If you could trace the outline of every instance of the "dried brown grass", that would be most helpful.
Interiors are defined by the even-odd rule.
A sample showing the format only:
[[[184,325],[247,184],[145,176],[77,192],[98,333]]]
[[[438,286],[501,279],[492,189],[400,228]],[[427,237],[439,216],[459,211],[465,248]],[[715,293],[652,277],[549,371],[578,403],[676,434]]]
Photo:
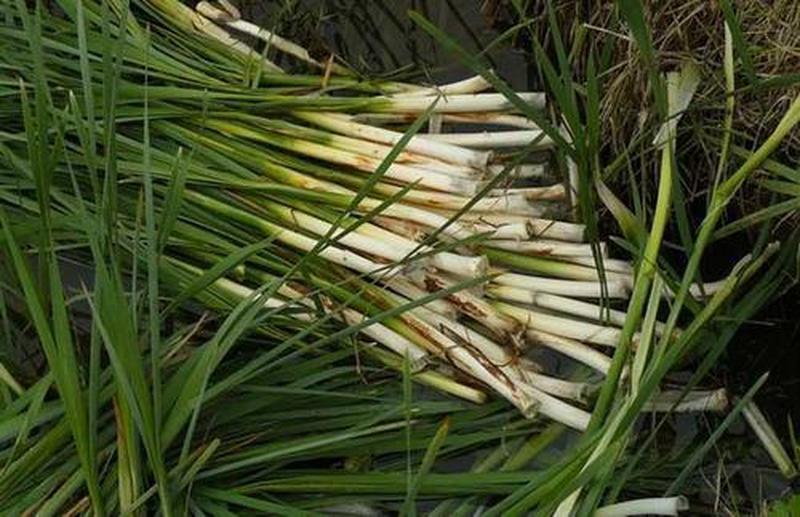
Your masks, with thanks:
[[[557,15],[562,22],[563,39],[568,42],[584,41],[574,57],[578,73],[582,73],[590,50],[601,56],[604,45],[610,45],[610,62],[603,75],[602,121],[612,144],[616,148],[626,143],[654,118],[646,69],[642,65],[639,52],[619,17],[614,3],[561,1],[556,4]],[[694,62],[702,71],[703,79],[688,126],[702,127],[714,136],[724,116],[726,92],[723,71],[724,37],[724,17],[718,2],[706,0],[678,0],[656,1],[645,1],[646,14],[659,64],[663,71],[673,70],[686,61]],[[761,82],[789,74],[800,73],[800,2],[785,0],[771,2],[756,0],[741,0],[733,2],[756,75]],[[788,105],[800,90],[800,86],[757,89],[751,88],[741,64],[737,63],[737,90],[733,129],[738,134],[754,140],[775,127]],[[793,158],[800,157],[800,132],[796,131],[787,140],[784,148]],[[539,25],[543,31],[548,31],[544,23]]]
[[[627,149],[628,169],[605,179],[629,203],[636,196],[649,197],[658,166],[658,153],[643,153],[660,123],[651,93],[647,67],[643,66],[640,52],[614,2],[554,0],[552,4],[564,44],[569,53],[575,80],[585,80],[588,57],[594,54],[601,82],[601,101],[602,161],[608,164]],[[699,68],[702,78],[698,91],[680,126],[677,149],[689,214],[697,223],[701,218],[720,157],[727,98],[724,72],[725,18],[718,0],[643,0],[658,65],[662,72],[677,70],[683,63],[692,62]],[[739,54],[735,56],[735,111],[733,115],[733,144],[751,149],[774,129],[792,101],[800,92],[800,3],[795,0],[731,0],[742,31],[758,86],[751,82]],[[530,21],[534,36],[554,59],[555,55],[547,9],[548,1],[532,0],[526,4],[525,17]],[[748,184],[741,192],[729,216],[736,217],[770,205],[775,200],[755,183]],[[521,20],[510,0],[487,1],[496,28],[507,29]],[[791,167],[800,162],[800,130],[795,130],[786,139],[774,157]],[[525,51],[533,62],[532,43],[523,30],[516,41],[517,48]],[[769,88],[764,86],[793,74],[798,76],[786,84]],[[639,136],[643,145],[633,150],[628,147]],[[728,165],[734,169],[739,160],[734,159]]]

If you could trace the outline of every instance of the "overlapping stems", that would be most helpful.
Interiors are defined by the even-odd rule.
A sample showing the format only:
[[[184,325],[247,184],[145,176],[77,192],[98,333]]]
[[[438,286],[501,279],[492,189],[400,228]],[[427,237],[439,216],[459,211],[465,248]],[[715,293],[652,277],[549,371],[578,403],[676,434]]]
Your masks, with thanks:
[[[502,94],[485,92],[490,85],[479,77],[448,85],[427,87],[396,83],[364,83],[338,68],[316,79],[335,89],[335,95],[318,95],[313,76],[260,75],[267,87],[240,89],[211,66],[182,78],[198,86],[180,86],[176,73],[192,61],[157,33],[132,41],[123,61],[119,133],[116,137],[119,173],[137,186],[147,172],[157,180],[156,198],[162,207],[167,194],[160,181],[171,181],[179,168],[185,168],[186,182],[178,225],[164,252],[163,260],[186,275],[197,275],[223,257],[220,241],[230,248],[269,237],[271,254],[313,253],[322,268],[316,278],[291,278],[264,304],[311,305],[308,292],[319,292],[322,308],[347,325],[367,321],[362,334],[401,355],[409,355],[415,367],[448,363],[507,398],[526,415],[541,413],[581,430],[587,425],[589,412],[583,405],[589,385],[548,377],[533,360],[521,357],[531,348],[548,348],[602,374],[608,369],[608,348],[616,346],[625,314],[607,308],[601,298],[626,299],[632,286],[633,270],[627,262],[609,257],[606,243],[593,244],[604,258],[600,275],[580,224],[569,221],[568,188],[547,170],[546,151],[553,142],[513,110]],[[241,300],[270,276],[287,274],[270,261],[248,266],[244,277],[218,279],[214,286]],[[67,139],[67,157],[78,182],[88,193],[90,165],[76,141]],[[148,172],[142,169],[141,107],[146,103],[153,139]],[[51,59],[60,84],[81,84],[80,71],[55,55]],[[65,37],[45,36],[45,44],[68,55],[77,53]],[[429,294],[431,301],[380,321],[373,319]],[[434,116],[452,133],[423,133],[418,127]],[[544,105],[543,94],[522,92],[519,96],[538,110]],[[214,245],[192,242],[198,228],[215,235]],[[89,123],[72,134],[87,134],[95,130]],[[480,133],[462,131],[484,121]],[[135,75],[148,78],[146,87],[132,80]],[[65,183],[62,196],[74,195]]]
[[[409,369],[418,381],[473,402],[484,402],[490,392],[505,398],[529,418],[541,415],[577,430],[587,429],[595,386],[612,368],[623,378],[640,379],[641,371],[619,370],[610,357],[623,336],[630,348],[649,347],[655,335],[667,342],[681,335],[673,317],[665,326],[655,320],[659,299],[673,294],[658,281],[643,328],[625,328],[626,314],[608,303],[629,298],[635,278],[631,263],[610,256],[606,242],[585,243],[584,227],[573,219],[569,185],[559,180],[548,159],[554,142],[480,76],[444,86],[361,80],[341,63],[318,61],[291,42],[241,21],[237,12],[203,4],[197,13],[177,3],[156,0],[136,7],[173,16],[177,26],[142,26],[121,2],[110,2],[111,10],[125,20],[125,38],[111,62],[101,32],[120,34],[107,6],[64,2],[66,12],[86,16],[76,31],[72,23],[47,16],[41,43],[48,52],[33,56],[15,8],[7,4],[6,45],[34,65],[6,62],[3,100],[5,173],[1,201],[21,213],[42,214],[23,147],[25,128],[12,119],[31,84],[43,80],[52,84],[47,101],[63,145],[52,168],[51,208],[67,232],[76,232],[111,205],[98,187],[98,165],[113,159],[118,191],[114,203],[115,244],[125,251],[125,267],[133,273],[150,252],[166,289],[222,312],[244,301],[273,326],[261,325],[261,333],[282,339],[280,350],[304,346],[308,337],[318,337],[311,348],[329,346],[355,334],[373,359],[397,370]],[[246,32],[311,67],[310,74],[289,74],[239,39],[236,31]],[[114,132],[107,125],[110,119],[92,118],[93,106],[108,96],[98,62],[120,74]],[[140,234],[144,193],[159,224],[169,228],[155,252]],[[211,384],[205,398],[243,385],[266,366],[255,364]],[[159,437],[166,449],[193,418],[189,411],[167,417]],[[196,361],[208,361],[208,377],[230,349],[221,346]],[[719,393],[685,406],[687,410],[719,409]],[[541,92],[519,92],[519,98],[538,111],[546,105]],[[544,366],[547,356],[568,361],[570,377]],[[704,296],[730,289],[730,281],[696,288]],[[646,408],[661,411],[671,400],[650,400]],[[189,378],[205,388],[206,375],[193,370]],[[211,476],[248,464],[234,464],[205,474]],[[690,288],[686,282],[676,296],[685,298]],[[71,256],[86,257],[79,244]]]

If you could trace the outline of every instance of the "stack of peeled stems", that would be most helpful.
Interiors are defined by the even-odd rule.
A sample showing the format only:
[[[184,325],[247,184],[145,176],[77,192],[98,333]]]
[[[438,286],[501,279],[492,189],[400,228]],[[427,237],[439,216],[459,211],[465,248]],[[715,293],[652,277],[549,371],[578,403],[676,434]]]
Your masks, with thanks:
[[[371,294],[374,306],[343,305],[343,298],[328,293],[323,296],[324,309],[345,325],[359,325],[376,309],[400,307],[435,293],[442,296],[360,329],[362,336],[408,360],[415,371],[438,369],[470,380],[476,389],[452,392],[477,401],[484,386],[512,402],[526,417],[540,414],[580,430],[588,425],[587,399],[593,385],[557,377],[529,358],[531,348],[545,348],[584,366],[594,380],[607,373],[626,313],[610,307],[624,302],[631,290],[634,272],[630,262],[610,257],[606,242],[586,243],[584,226],[572,220],[569,187],[552,175],[546,158],[554,143],[532,122],[517,112],[504,95],[488,91],[492,86],[479,76],[435,87],[392,82],[390,94],[370,97],[361,109],[345,111],[297,110],[270,116],[242,113],[155,123],[155,129],[184,143],[195,142],[234,162],[255,170],[269,181],[317,194],[314,202],[257,195],[247,191],[187,191],[186,198],[208,213],[249,227],[298,252],[315,251],[335,269],[357,274]],[[314,60],[302,47],[244,20],[230,4],[199,3],[194,14],[195,28],[241,52],[255,53],[240,36],[261,38],[280,52],[321,69],[322,78],[350,72],[342,65]],[[406,128],[424,113],[429,115],[428,132],[412,136],[365,195],[359,191],[402,139]],[[265,305],[312,304],[307,294],[315,285],[284,284]],[[255,289],[226,277],[215,285],[242,299]],[[535,109],[544,109],[547,100],[541,92],[521,92],[517,95]],[[707,398],[693,402],[693,408],[714,409],[725,397],[711,391]],[[514,160],[519,148],[535,152],[536,162]],[[262,272],[259,279],[265,283],[273,278]],[[270,70],[282,70],[270,61]],[[193,267],[176,260],[185,270]],[[320,247],[320,239],[333,241]]]
[[[216,183],[215,189],[189,184],[184,192],[184,203],[195,210],[176,230],[175,242],[181,242],[180,232],[195,223],[197,232],[215,225],[246,229],[254,243],[270,237],[272,245],[297,258],[312,251],[320,272],[285,281],[264,303],[266,308],[309,307],[309,312],[294,311],[292,316],[306,322],[319,307],[314,292],[327,315],[347,326],[360,326],[360,336],[372,343],[376,358],[395,366],[406,360],[421,379],[430,371],[453,377],[454,383],[429,382],[443,390],[476,401],[483,400],[487,388],[511,402],[526,416],[542,415],[576,429],[585,429],[590,417],[589,398],[597,381],[608,371],[626,314],[620,310],[631,290],[634,275],[631,263],[610,256],[606,242],[587,243],[584,226],[573,219],[569,184],[556,177],[549,164],[553,141],[480,76],[436,86],[391,82],[381,85],[381,93],[353,91],[344,109],[302,109],[302,102],[286,109],[186,113],[151,121],[155,142],[170,141],[194,150],[192,160],[207,163],[208,169],[245,170],[255,178],[246,187]],[[202,2],[192,10],[171,0],[151,0],[149,4],[192,24],[177,27],[207,36],[237,52],[261,60],[271,73],[286,73],[247,43],[261,38],[275,51],[318,70],[321,85],[352,73],[342,64],[313,58],[301,46],[244,20],[231,4]],[[248,267],[248,275],[229,275],[216,281],[213,288],[242,300],[279,277],[280,272]],[[200,275],[213,256],[188,249],[176,255],[172,246],[163,264],[187,277]],[[582,377],[563,379],[532,358],[546,351],[575,364]],[[536,110],[546,108],[544,93],[519,92],[519,98]],[[690,407],[709,409],[725,397],[711,391]],[[428,131],[406,136],[409,125],[427,115]],[[281,196],[279,186],[292,194]],[[652,402],[653,411],[665,405]]]

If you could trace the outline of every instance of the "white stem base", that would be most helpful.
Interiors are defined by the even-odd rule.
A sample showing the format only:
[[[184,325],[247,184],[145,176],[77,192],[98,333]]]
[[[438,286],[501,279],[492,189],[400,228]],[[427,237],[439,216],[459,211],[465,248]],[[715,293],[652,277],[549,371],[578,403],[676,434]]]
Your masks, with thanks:
[[[602,507],[597,509],[595,513],[595,517],[620,517],[636,515],[661,515],[676,516],[682,511],[687,511],[689,508],[688,500],[682,496],[662,498],[651,498],[632,500]]]

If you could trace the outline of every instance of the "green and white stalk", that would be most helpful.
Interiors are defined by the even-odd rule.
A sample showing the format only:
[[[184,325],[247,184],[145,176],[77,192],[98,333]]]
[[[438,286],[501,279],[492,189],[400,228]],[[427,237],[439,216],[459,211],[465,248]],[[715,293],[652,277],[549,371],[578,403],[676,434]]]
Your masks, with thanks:
[[[592,257],[592,245],[588,244],[582,244],[551,240],[539,239],[528,241],[514,240],[492,239],[488,245],[492,247],[517,252],[517,253],[539,255],[563,257]],[[604,257],[607,256],[607,248],[605,244],[600,242],[601,252]]]
[[[517,336],[524,328],[514,318],[502,313],[481,297],[471,290],[460,290],[448,294],[446,298],[463,314],[477,321],[500,337],[504,338]],[[420,269],[408,273],[409,277],[421,287],[432,293],[452,287],[455,283],[445,276],[428,271]]]
[[[358,155],[343,151],[331,150],[330,147],[311,142],[286,137],[282,135],[270,135],[228,122],[219,120],[210,120],[205,123],[224,133],[230,133],[256,140],[279,145],[284,148],[322,159],[336,162],[340,161],[361,170],[370,172],[379,165],[379,161],[371,159],[365,160]],[[486,212],[500,211],[534,217],[542,216],[553,211],[553,206],[542,203],[537,204],[526,199],[525,195],[505,195],[494,197],[483,197],[472,207],[475,211]],[[356,195],[351,191],[331,181],[320,180],[294,170],[271,163],[264,164],[265,173],[293,186],[329,193]],[[403,193],[406,202],[424,205],[441,209],[458,210],[470,201],[470,198],[450,193],[411,189]],[[434,175],[426,172],[424,182],[445,189],[467,191],[473,191],[479,187],[481,183],[462,178],[457,178],[442,174]],[[412,167],[396,165],[394,169],[390,168],[386,175],[412,179],[419,178],[420,171]],[[374,190],[389,197],[401,193],[402,188],[379,182]],[[218,145],[211,139],[203,139],[213,145]]]
[[[656,336],[656,327],[658,314],[661,302],[660,292],[663,288],[665,283],[663,276],[658,275],[653,280],[653,286],[649,294],[644,317],[641,326],[639,340],[635,349],[631,367],[630,384],[631,396],[636,396],[639,392],[644,374],[649,362],[655,360],[653,350],[657,341]],[[660,347],[656,352],[660,355],[664,353],[664,348]]]
[[[413,373],[413,380],[421,384],[429,386],[437,390],[463,399],[478,404],[485,403],[488,397],[486,393],[474,387],[463,384],[456,381],[449,375],[444,374],[435,370],[427,369],[422,371]],[[391,353],[376,347],[367,347],[363,349],[366,353],[379,359],[382,363],[386,364],[399,371],[403,372],[403,358]]]
[[[450,219],[439,214],[419,207],[398,202],[390,205],[382,210],[381,214],[385,216],[400,220],[407,220],[425,227],[434,228],[444,228],[443,235],[458,240],[466,239],[476,235],[480,232],[471,231],[463,226],[457,221],[445,226]],[[366,212],[378,209],[384,202],[373,198],[365,198],[359,203],[358,208]]]
[[[550,395],[563,399],[571,400],[582,403],[585,403],[593,388],[590,384],[583,382],[574,382],[534,372],[529,372],[526,374],[529,383],[538,389]]]
[[[345,228],[333,232],[332,237],[339,243],[352,249],[393,262],[399,262],[408,258],[411,253],[417,254],[427,252],[433,253],[422,261],[439,269],[462,277],[473,278],[485,275],[488,265],[486,258],[478,256],[468,256],[447,252],[433,252],[433,248],[422,246],[365,222],[356,230],[344,234]],[[263,206],[280,217],[285,221],[320,237],[327,235],[333,226],[328,222],[310,215],[302,211],[283,206],[276,203],[264,202]]]
[[[460,345],[476,349],[489,361],[498,368],[521,389],[531,395],[538,403],[538,411],[542,414],[571,427],[581,430],[585,428],[590,415],[585,412],[555,398],[551,395],[580,401],[586,394],[588,386],[582,383],[572,383],[536,373],[528,367],[526,361],[520,361],[513,356],[503,347],[479,333],[452,320],[449,320],[429,311],[422,310],[419,314],[424,320],[440,329],[447,329],[448,335],[457,336],[457,341]]]
[[[539,218],[535,218],[505,213],[487,213],[467,212],[460,217],[461,224],[471,223],[492,226],[498,226],[518,224],[522,224],[528,227],[528,238],[547,238],[575,242],[585,242],[585,225],[577,223]],[[439,210],[444,215],[453,215],[453,213]]]
[[[464,346],[413,313],[405,312],[398,317],[422,335],[427,340],[430,352],[441,357],[445,357],[471,376],[489,386],[514,405],[527,417],[531,417],[535,414],[537,405],[535,400],[528,394],[521,390],[519,386],[496,366],[478,349]]]
[[[260,63],[264,70],[271,72],[283,73],[282,69],[270,60],[262,55],[250,46],[231,36],[228,32],[221,28],[205,17],[197,13],[193,13],[193,24],[196,29],[207,36],[221,43],[229,48],[246,60]]]
[[[238,12],[223,11],[205,1],[201,1],[194,7],[197,11],[215,22],[266,42],[268,46],[298,59],[319,68],[326,68],[326,64],[313,59],[307,50],[301,46],[291,41],[252,23],[241,19]],[[331,71],[340,74],[350,74],[347,69],[337,64],[330,64]]]
[[[683,496],[675,496],[677,497],[649,498],[631,500],[598,508],[593,515],[596,517],[622,517],[636,515],[656,515],[677,516],[681,512],[689,510],[689,501]]]
[[[521,303],[538,307],[550,311],[567,314],[599,322],[606,322],[620,326],[625,323],[625,312],[574,299],[570,297],[539,292],[507,286],[489,285],[486,289],[487,294],[496,299]],[[662,324],[656,322],[656,332],[660,333],[664,329]]]
[[[579,431],[585,431],[591,418],[591,414],[585,411],[575,407],[531,385],[527,385],[524,389],[528,395],[534,398],[537,402],[537,408],[540,413],[568,426]]]
[[[598,299],[605,297],[612,299],[624,299],[628,297],[629,291],[627,284],[617,281],[607,281],[604,286],[601,282],[591,281],[565,280],[538,276],[513,273],[502,273],[492,278],[495,284],[533,291],[581,298],[594,298]]]
[[[315,239],[284,228],[276,224],[199,193],[186,191],[185,196],[200,205],[219,214],[229,216],[262,231],[265,235],[273,236],[279,241],[304,252],[309,252],[316,248],[319,242]],[[384,276],[390,277],[404,270],[403,266],[393,266],[372,261],[360,255],[333,245],[329,245],[322,248],[319,252],[319,256],[334,263],[354,270],[362,274]]]
[[[512,127],[529,130],[539,130],[538,125],[525,117],[502,112],[483,112],[479,113],[446,113],[440,115],[442,122],[448,124],[481,124]],[[368,124],[408,124],[414,121],[416,117],[412,114],[404,113],[366,112],[352,114],[352,121],[361,122]]]
[[[319,144],[382,161],[392,152],[393,147],[382,143],[375,142],[361,138],[356,138],[313,128],[286,123],[277,123],[256,118],[256,124],[262,126],[266,129],[292,137],[313,141]],[[485,172],[481,169],[475,167],[447,162],[408,150],[402,150],[394,159],[393,163],[400,164],[421,169],[454,176],[476,179],[481,179]]]
[[[492,197],[484,196],[471,204],[470,211],[477,213],[505,213],[534,218],[550,216],[554,213],[563,212],[557,203],[547,201],[535,202],[530,201],[523,195],[505,195]],[[380,183],[375,186],[375,191],[388,197],[403,194],[402,201],[407,204],[419,205],[429,209],[442,210],[449,212],[460,210],[467,204],[472,202],[472,198],[452,193],[429,191],[414,189],[407,190],[401,187],[384,183]]]
[[[627,261],[619,259],[608,258],[604,256],[602,263],[604,270],[609,272],[622,274],[626,276],[633,275],[634,271],[633,265]],[[596,267],[595,257],[558,255],[557,259],[567,262],[588,267]]]
[[[565,241],[576,242],[583,242],[585,239],[585,225],[562,221],[557,221],[538,218],[527,218],[524,222],[528,229],[528,233],[531,238],[546,238]]]
[[[492,214],[485,214],[483,218],[478,214],[471,214],[471,216],[465,217],[461,220],[462,226],[470,228],[474,233],[487,234],[487,239],[494,240],[522,240],[542,238],[568,242],[583,242],[584,226],[572,223],[568,223],[546,219],[511,216],[496,216]],[[506,220],[511,222],[500,222]]]
[[[410,221],[389,217],[384,217],[378,216],[373,218],[373,222],[377,225],[391,232],[404,237],[409,240],[417,242],[423,241],[432,229]]]
[[[433,97],[435,98],[402,94],[389,97],[373,97],[378,102],[373,108],[378,107],[377,111],[394,112],[405,112],[420,113],[429,109],[434,102],[435,104],[432,108],[432,113],[463,113],[501,111],[512,110],[514,106],[505,95],[498,93],[478,93],[476,94],[459,94]],[[523,102],[538,110],[544,109],[546,104],[545,94],[538,92],[519,92],[517,94]]]
[[[402,356],[408,356],[412,371],[419,371],[426,365],[428,353],[409,340],[380,323],[372,323],[362,329],[361,333],[387,348]],[[347,309],[339,310],[329,303],[325,303],[326,308],[338,319],[350,326],[355,326],[360,324],[367,319],[366,316],[352,309]]]
[[[512,317],[521,323],[527,328],[531,328],[585,342],[612,347],[617,346],[620,334],[620,328],[602,326],[591,323],[553,315],[527,308],[519,307],[501,302],[494,302],[493,306],[502,313]]]
[[[524,361],[514,357],[507,349],[475,330],[460,323],[456,320],[446,318],[429,310],[423,309],[416,313],[420,318],[439,329],[445,329],[448,335],[457,336],[457,340],[465,345],[474,347],[479,350],[495,365],[511,377],[526,382],[528,373],[534,370],[533,365],[529,365]],[[409,302],[405,299],[403,303]]]
[[[302,139],[283,135],[273,135],[258,131],[240,125],[217,120],[209,120],[205,124],[226,134],[234,135],[278,146],[284,149],[306,156],[328,162],[346,166],[369,173],[374,172],[381,164],[382,160]],[[480,189],[480,182],[469,179],[401,164],[394,163],[386,169],[385,177],[407,183],[417,183],[421,186],[452,193],[462,194],[468,196],[476,194]]]
[[[486,242],[480,249],[481,253],[485,254],[493,263],[499,265],[496,269],[498,273],[502,273],[501,266],[535,275],[544,274],[550,276],[564,279],[597,282],[601,281],[600,271],[595,267],[588,267],[542,256],[524,255],[491,247],[491,242]],[[618,282],[630,288],[633,281],[632,276],[608,271],[604,271],[604,279],[608,282]]]
[[[360,333],[401,356],[409,357],[411,372],[418,372],[426,366],[428,356],[427,352],[405,337],[395,332],[378,321],[361,328]],[[334,318],[350,326],[360,325],[368,317],[350,308],[338,308],[328,297],[322,297],[322,303],[327,312],[331,314]],[[310,308],[314,308],[313,303],[298,292],[297,295],[290,297],[299,301]],[[308,321],[313,321],[309,314],[301,315],[301,319]],[[279,289],[283,291],[283,286]]]
[[[545,243],[538,245],[537,249],[542,249],[541,253],[547,253],[546,249],[567,249],[572,246],[579,250],[583,244],[572,244],[565,239],[548,241],[537,239],[548,237],[555,239],[559,237],[574,237],[569,227],[563,234],[563,227],[556,222],[545,220],[530,219],[539,228],[532,228],[539,235],[531,235],[532,231],[531,225],[522,222],[497,225],[485,223],[460,221],[461,227],[469,229],[474,235],[483,234],[484,238],[491,241],[490,245],[496,247],[503,248],[503,244],[497,245],[498,242],[509,242],[508,246],[514,249],[519,242],[523,248],[527,245],[529,238],[536,238],[536,243]],[[406,220],[379,216],[374,218],[376,224],[406,238],[417,241],[421,241],[431,232],[432,228]],[[581,260],[587,258],[582,256],[570,256],[560,253],[551,253],[559,256],[559,260],[565,260],[578,264],[590,266],[594,264],[593,260]],[[631,272],[630,266],[626,262],[608,259],[609,265],[608,270],[626,273]]]
[[[537,124],[526,117],[504,113],[465,113],[463,114],[448,114],[443,116],[443,122],[448,123],[481,124],[485,125],[506,126],[535,131],[540,130]]]
[[[700,299],[708,298],[712,296],[725,286],[726,279],[716,281],[708,282],[700,284],[696,283],[692,284],[689,289],[689,293],[693,298]],[[675,293],[667,286],[665,286],[661,296],[667,299],[674,299]]]
[[[427,322],[441,329],[447,329],[448,334],[457,335],[459,341],[480,350],[491,361],[510,377],[521,383],[524,389],[526,384],[546,393],[562,398],[584,402],[589,389],[589,384],[567,381],[535,372],[536,366],[528,360],[513,356],[507,349],[478,332],[451,319],[446,318],[427,310],[421,310],[417,314]],[[574,419],[554,414],[546,414],[552,418],[563,423],[569,424]],[[544,411],[540,406],[540,411]]]
[[[579,341],[535,329],[529,328],[525,334],[527,342],[529,346],[544,346],[589,367],[594,370],[604,375],[607,373],[611,365],[611,358],[595,349]]]
[[[495,212],[513,214],[530,217],[546,217],[557,211],[552,204],[532,202],[523,195],[509,194],[504,194],[493,196],[485,196],[475,201],[467,197],[439,192],[424,192],[417,190],[411,190],[402,198],[408,202],[439,209],[460,210],[467,204],[471,203],[470,210],[477,213],[483,212],[490,213]],[[380,189],[388,195],[393,195],[399,192],[400,188],[392,187],[381,187]]]
[[[243,300],[253,295],[256,291],[224,277],[220,277],[212,285],[229,296],[238,300]],[[283,309],[300,306],[308,306],[297,300],[291,299],[288,300],[275,297],[263,298],[262,304],[265,309]],[[197,275],[202,274],[202,270],[184,263],[180,263],[178,267],[192,272]],[[302,320],[308,321],[313,317],[309,314],[305,313],[297,313],[292,316]],[[178,264],[178,261],[169,261],[174,264]],[[298,296],[302,296],[298,292]]]
[[[412,91],[401,94],[407,96],[425,96],[448,95],[472,94],[484,91],[492,87],[490,83],[480,75],[476,75],[465,79],[451,83],[427,87],[417,87]]]
[[[320,257],[342,266],[352,269],[358,273],[390,277],[403,271],[406,267],[400,266],[390,266],[386,264],[372,261],[356,253],[332,245],[328,245],[318,252]],[[318,245],[319,241],[292,231],[284,229],[270,223],[264,223],[263,228],[267,229],[266,234],[274,235],[276,239],[301,251],[310,252]]]
[[[398,144],[403,137],[403,133],[359,123],[346,114],[297,111],[292,114],[300,119],[332,131],[352,137],[393,146]],[[426,139],[421,136],[413,136],[406,145],[404,150],[446,162],[476,168],[480,170],[485,169],[491,157],[491,152],[476,151]]]
[[[529,238],[529,228],[523,223],[515,223],[500,225],[491,225],[477,222],[469,224],[469,227],[476,233],[486,234],[486,239],[491,241],[507,239],[521,240]]]
[[[369,222],[360,224],[355,231],[381,240],[391,245],[396,246],[404,250],[406,254],[425,252],[443,256],[439,259],[432,257],[432,264],[440,269],[447,270],[446,260],[459,261],[468,261],[469,267],[474,269],[476,275],[485,275],[488,269],[488,263],[484,257],[444,251],[436,251],[432,246],[420,244],[421,239],[409,237],[403,232],[391,231],[378,224]],[[406,222],[406,225],[412,225],[421,232],[422,228],[418,225]],[[423,233],[413,232],[411,235],[418,237],[426,235]]]
[[[411,154],[407,164],[411,166],[416,166],[426,170],[431,170],[442,173],[460,177],[464,177],[476,179],[485,179],[489,178],[486,171],[472,167],[450,163],[416,154]],[[399,158],[395,161],[402,162]]]
[[[554,141],[540,130],[517,130],[515,131],[487,131],[472,133],[448,133],[426,134],[422,136],[429,140],[478,149],[496,149],[524,147],[534,143],[531,149],[536,150],[553,149]]]
[[[401,275],[399,275],[383,280],[382,283],[389,289],[409,300],[415,300],[429,295],[429,293],[419,287],[410,280]],[[446,318],[453,319],[458,317],[458,309],[451,303],[444,299],[439,298],[430,301],[422,306]]]

